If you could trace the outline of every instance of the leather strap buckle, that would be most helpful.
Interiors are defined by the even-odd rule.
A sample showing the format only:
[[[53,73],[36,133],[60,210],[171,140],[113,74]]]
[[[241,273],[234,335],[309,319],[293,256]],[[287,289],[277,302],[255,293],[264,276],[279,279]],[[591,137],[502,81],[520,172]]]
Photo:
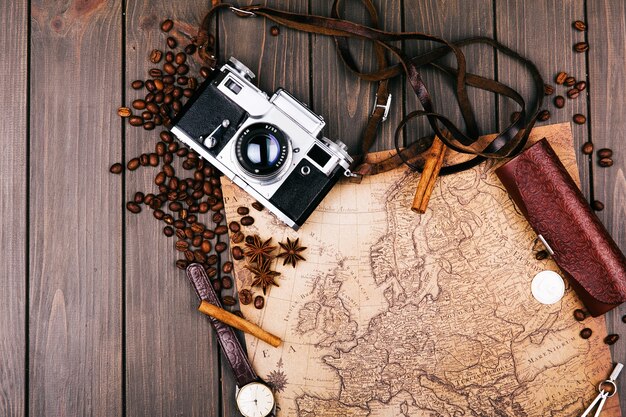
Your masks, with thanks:
[[[378,108],[384,108],[384,112],[381,121],[383,122],[387,120],[390,109],[392,99],[392,95],[388,94],[386,102],[384,105],[378,103],[378,95],[376,95],[375,103],[374,104],[374,108],[372,112],[372,116],[375,113]]]

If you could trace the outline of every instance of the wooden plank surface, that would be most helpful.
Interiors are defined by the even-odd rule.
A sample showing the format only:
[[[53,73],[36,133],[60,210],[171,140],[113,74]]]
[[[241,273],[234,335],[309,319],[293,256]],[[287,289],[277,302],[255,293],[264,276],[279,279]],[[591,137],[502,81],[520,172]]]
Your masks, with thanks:
[[[596,149],[605,148],[613,148],[615,165],[610,168],[599,167],[596,154],[592,155],[595,198],[603,202],[606,207],[604,211],[597,213],[623,252],[626,251],[626,143],[626,105],[622,93],[626,85],[626,78],[623,70],[626,66],[626,31],[626,7],[624,3],[610,0],[587,1],[588,30],[587,34],[589,43],[590,117],[591,136]],[[612,347],[613,361],[625,363],[626,359],[626,346],[624,342],[626,326],[621,319],[626,313],[626,306],[622,306],[607,314],[607,326],[610,333],[620,334],[622,339]],[[626,399],[622,393],[621,400],[622,415],[626,415]],[[622,374],[619,379],[620,388],[626,386],[626,375]]]
[[[122,358],[121,305],[121,198],[121,183],[107,172],[111,161],[120,158],[120,126],[114,112],[120,97],[120,78],[119,63],[121,38],[120,25],[121,13],[120,2],[90,1],[67,4],[33,1],[32,8],[30,144],[30,275],[29,416],[109,416],[122,414],[121,362]]]
[[[309,35],[281,28],[278,36],[272,36],[270,32],[273,23],[264,19],[243,19],[235,17],[232,13],[222,13],[219,23],[220,56],[225,60],[233,56],[249,67],[256,76],[254,81],[258,87],[271,96],[277,89],[282,87],[304,103],[310,104],[310,90]],[[223,356],[221,362],[223,416],[239,416],[234,400],[235,396],[235,382],[232,371]],[[262,3],[268,6],[303,13],[308,12],[309,0],[291,0],[287,2],[276,0],[270,0]],[[240,4],[259,4],[259,1],[247,1]]]
[[[333,140],[340,140],[346,144],[351,154],[361,154],[361,137],[373,108],[376,95],[377,83],[362,80],[350,72],[340,60],[333,39],[327,36],[313,35],[311,43],[311,74],[312,108],[319,114],[323,116],[327,124],[323,134]],[[393,148],[393,134],[403,115],[403,80],[398,77],[390,82],[389,89],[392,96],[391,107],[388,120],[380,125],[377,139],[371,151],[389,149]],[[382,16],[379,22],[380,28],[397,31],[401,30],[401,0],[396,0],[384,1],[373,1]],[[374,51],[370,43],[353,39],[349,41],[350,51],[356,63],[365,71],[377,69]],[[341,11],[341,16],[356,22],[367,23],[371,21],[369,15],[359,2],[342,2],[346,4]],[[332,2],[311,2],[311,13],[330,17]]]
[[[174,250],[175,237],[168,238],[162,233],[165,223],[154,218],[150,209],[143,205],[143,211],[137,216],[129,213],[125,216],[126,228],[126,405],[128,417],[153,416],[217,416],[220,409],[218,347],[208,320],[197,312],[198,300],[183,272],[175,268],[174,262],[182,255]],[[167,52],[166,35],[160,29],[160,23],[167,18],[176,19],[175,29],[170,33],[176,35],[187,27],[196,29],[206,10],[206,2],[198,0],[179,4],[165,1],[138,1],[127,1],[126,54],[126,102],[145,97],[147,90],[135,91],[128,86],[134,79],[146,79],[148,70],[154,67],[161,68],[165,60],[156,65],[147,60],[151,50],[155,48]],[[149,131],[126,124],[126,159],[155,151],[155,145],[159,140],[159,128]],[[132,200],[136,191],[158,194],[154,179],[158,168],[142,167],[138,171],[126,172],[125,199]],[[193,174],[181,168],[181,158],[176,158],[172,165],[180,179]],[[198,215],[201,221],[208,223],[209,215]],[[190,41],[177,35],[183,47]],[[162,210],[169,212],[165,204]]]
[[[584,20],[584,0],[571,0],[560,2],[548,2],[541,0],[505,0],[496,2],[497,37],[500,42],[535,62],[545,81],[555,88],[555,94],[545,97],[543,108],[551,112],[550,120],[537,125],[571,121],[573,115],[579,113],[587,116],[587,104],[586,91],[573,101],[566,96],[567,87],[555,84],[554,79],[557,72],[564,71],[579,80],[586,80],[586,62],[584,54],[575,53],[572,48],[575,43],[584,40],[584,34],[571,27],[574,20]],[[498,74],[499,80],[511,86],[521,93],[528,104],[533,96],[531,79],[528,73],[519,63],[506,56],[498,54]],[[571,122],[574,139],[574,143],[579,161],[579,169],[583,194],[590,199],[589,173],[587,157],[580,152],[581,145],[589,139],[586,125],[577,125]],[[508,125],[511,112],[519,110],[518,106],[510,100],[499,99],[499,120],[501,129]],[[565,108],[557,109],[552,102],[556,95],[562,95],[566,101]]]
[[[441,37],[449,41],[453,41],[476,36],[493,36],[493,13],[492,2],[488,0],[475,1],[472,7],[467,7],[467,2],[461,1],[442,2],[435,0],[423,0],[415,2],[406,1],[404,16],[406,30],[426,33]],[[465,127],[454,95],[452,79],[443,76],[441,72],[428,67],[421,68],[424,81],[432,96],[436,111],[447,116],[460,127]],[[495,98],[490,92],[469,88],[468,93],[481,134],[493,133],[496,128]],[[493,52],[490,48],[475,45],[471,45],[462,49],[467,61],[468,71],[493,79],[495,72]],[[433,133],[425,117],[411,122],[406,143],[411,143],[416,139]],[[418,41],[405,43],[410,56],[428,51],[441,45],[431,42]],[[407,85],[407,112],[423,109],[412,91]],[[444,59],[451,67],[456,67],[456,61],[450,56]]]
[[[0,102],[8,104],[4,117],[0,116],[0,195],[0,218],[4,221],[0,231],[0,243],[3,253],[0,271],[0,415],[8,417],[24,416],[26,411],[25,396],[26,324],[27,240],[27,183],[28,179],[27,164],[27,126],[28,120],[27,105],[28,19],[27,4],[23,2],[4,2],[0,19],[0,53],[3,58],[0,62],[0,73],[5,74],[12,74],[11,81],[0,88]]]

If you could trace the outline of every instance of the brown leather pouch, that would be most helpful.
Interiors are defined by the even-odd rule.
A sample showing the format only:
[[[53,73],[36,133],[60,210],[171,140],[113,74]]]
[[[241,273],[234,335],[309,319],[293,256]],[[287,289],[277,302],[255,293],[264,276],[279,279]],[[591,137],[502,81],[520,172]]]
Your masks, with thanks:
[[[545,138],[544,138],[495,171],[511,197],[537,234],[543,237],[553,258],[593,317],[599,316],[626,301],[626,258],[597,217],[593,212],[575,183]]]

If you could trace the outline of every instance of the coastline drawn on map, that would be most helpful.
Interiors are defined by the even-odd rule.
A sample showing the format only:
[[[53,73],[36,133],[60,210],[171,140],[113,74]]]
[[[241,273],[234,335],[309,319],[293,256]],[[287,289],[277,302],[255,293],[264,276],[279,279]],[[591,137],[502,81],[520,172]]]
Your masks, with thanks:
[[[426,214],[419,216],[409,210],[419,176],[403,168],[363,179],[361,184],[344,183],[336,186],[297,233],[266,212],[255,214],[256,222],[244,232],[279,239],[300,237],[307,261],[294,268],[277,263],[279,287],[272,287],[263,310],[241,305],[243,315],[284,340],[283,345],[276,349],[246,335],[247,351],[258,373],[274,388],[282,416],[447,416],[468,415],[495,416],[576,416],[596,393],[593,385],[607,376],[612,365],[609,350],[601,341],[606,332],[604,318],[586,319],[584,325],[572,319],[572,311],[581,305],[570,287],[561,302],[548,306],[537,303],[530,294],[530,280],[541,270],[558,268],[551,260],[536,261],[532,252],[535,235],[486,163],[474,169],[440,178]],[[569,124],[534,129],[535,140],[546,135],[566,166],[577,177]],[[237,218],[236,207],[253,202],[248,195],[227,181],[223,187],[229,221]],[[238,288],[249,288],[251,279],[242,260],[234,264]],[[602,415],[620,416],[616,399],[608,401]],[[595,336],[586,341],[577,336],[582,327],[591,327]]]

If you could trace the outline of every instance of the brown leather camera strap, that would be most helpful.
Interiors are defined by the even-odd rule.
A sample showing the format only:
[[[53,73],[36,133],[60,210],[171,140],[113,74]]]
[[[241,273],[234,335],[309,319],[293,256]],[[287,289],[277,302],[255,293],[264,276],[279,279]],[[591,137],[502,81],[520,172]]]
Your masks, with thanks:
[[[378,173],[395,167],[401,162],[420,172],[419,155],[432,144],[432,138],[419,138],[403,149],[400,143],[403,129],[410,120],[419,117],[426,117],[435,134],[451,149],[460,153],[476,155],[471,160],[442,168],[441,175],[457,172],[473,167],[487,158],[504,158],[514,156],[522,150],[535,123],[542,104],[544,83],[539,71],[530,60],[492,39],[483,37],[471,38],[455,42],[450,42],[435,36],[419,32],[391,32],[378,29],[378,14],[371,0],[360,0],[370,15],[371,27],[340,18],[339,10],[340,0],[334,0],[331,17],[293,13],[260,6],[246,6],[238,7],[223,3],[216,4],[204,18],[195,41],[201,58],[212,68],[217,64],[217,59],[210,30],[212,19],[219,10],[228,9],[241,18],[263,17],[283,26],[296,30],[333,37],[342,61],[355,75],[364,80],[378,82],[376,105],[363,134],[361,145],[361,155],[356,157],[354,172],[361,175]],[[527,68],[532,77],[535,90],[535,100],[528,113],[524,99],[513,89],[500,82],[467,72],[465,57],[460,48],[471,44],[482,44],[492,47],[519,62]],[[407,114],[396,128],[394,140],[397,154],[382,163],[370,163],[367,158],[367,153],[375,141],[378,128],[386,115],[388,100],[388,80],[403,73],[407,74],[407,80],[423,108]],[[485,90],[507,97],[519,105],[519,115],[489,143],[478,143],[480,134],[467,92],[467,86]],[[465,131],[461,130],[446,116],[435,111],[431,97],[418,69],[427,65],[433,67],[451,78],[454,82],[456,99],[465,125]],[[373,42],[379,68],[372,72],[364,72],[360,70],[348,48],[348,38],[357,38]],[[411,58],[390,42],[420,40],[436,42],[443,46]],[[438,60],[451,53],[456,61],[456,68],[441,64]],[[388,52],[400,62],[394,65],[389,65],[385,56]]]

